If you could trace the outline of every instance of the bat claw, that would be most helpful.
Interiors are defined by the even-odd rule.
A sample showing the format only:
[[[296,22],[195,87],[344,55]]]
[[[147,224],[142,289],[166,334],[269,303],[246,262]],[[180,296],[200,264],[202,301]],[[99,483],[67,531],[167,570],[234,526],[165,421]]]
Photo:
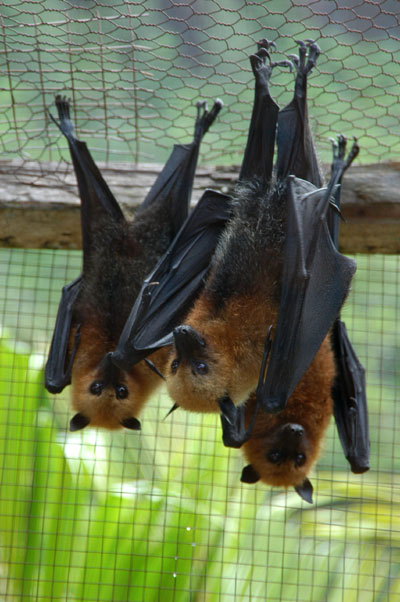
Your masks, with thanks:
[[[148,367],[162,379],[165,380],[165,377],[152,361],[147,358],[145,358],[145,362]]]
[[[272,62],[270,66],[271,68],[272,69],[276,67],[288,67],[291,73],[293,71],[294,67],[294,65],[292,61],[288,60],[284,60]]]
[[[174,403],[172,407],[170,409],[165,416],[163,420],[166,420],[170,415],[172,413],[177,409],[179,408],[179,405],[176,403]]]
[[[271,60],[270,54],[266,48],[262,47],[254,55],[260,58],[263,59],[269,58],[268,59],[270,62]],[[263,62],[265,62],[264,60]]]
[[[228,447],[239,448],[249,439],[254,425],[258,409],[258,403],[256,409],[248,428],[245,430],[244,423],[244,406],[236,407],[229,396],[224,397],[219,399],[218,402],[221,412],[221,423],[223,434],[222,438],[224,445]]]
[[[299,55],[295,60],[293,55],[289,55],[289,58],[293,58],[293,60],[297,68],[299,74],[306,75],[311,72],[311,71],[316,64],[317,59],[321,51],[319,46],[311,39],[307,39],[306,41],[298,40],[294,40],[299,46]],[[307,52],[308,48],[308,59],[306,64],[305,59]]]
[[[263,38],[257,42],[258,51],[259,50],[263,48],[268,50],[271,48],[277,49],[277,47],[276,43],[265,38]]]

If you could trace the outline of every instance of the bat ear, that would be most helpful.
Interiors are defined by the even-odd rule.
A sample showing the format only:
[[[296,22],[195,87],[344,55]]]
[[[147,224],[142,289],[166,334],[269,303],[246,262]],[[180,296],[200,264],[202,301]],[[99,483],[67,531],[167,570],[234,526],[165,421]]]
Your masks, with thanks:
[[[311,483],[307,477],[303,482],[303,483],[299,485],[294,487],[294,488],[301,498],[311,504],[312,503],[312,499],[313,487]]]
[[[181,357],[189,359],[195,358],[205,346],[205,341],[199,334],[199,333],[190,326],[186,325],[182,325],[175,328],[173,332],[174,340],[179,359]]]
[[[242,471],[241,478],[241,482],[252,484],[257,482],[260,478],[259,474],[256,471],[252,465],[251,464],[246,466],[245,466]]]
[[[131,417],[121,421],[121,425],[131,430],[141,430],[141,424],[139,420],[133,417]]]
[[[70,420],[70,431],[72,432],[80,430],[84,428],[90,423],[90,419],[82,414],[78,413]]]

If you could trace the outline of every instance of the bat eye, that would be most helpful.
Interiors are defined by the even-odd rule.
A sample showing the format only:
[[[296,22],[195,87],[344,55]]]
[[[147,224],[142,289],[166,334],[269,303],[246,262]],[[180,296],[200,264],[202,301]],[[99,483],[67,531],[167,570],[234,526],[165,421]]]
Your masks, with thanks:
[[[193,364],[194,372],[195,373],[202,375],[207,374],[209,369],[208,370],[208,365],[204,362],[196,362]]]
[[[116,388],[116,395],[117,399],[125,399],[128,395],[128,390],[126,386],[122,385],[118,385]]]
[[[179,365],[179,363],[178,359],[174,359],[171,363],[170,370],[171,368],[171,373],[174,374],[176,373]]]
[[[275,464],[279,464],[282,460],[282,456],[281,452],[277,451],[278,450],[273,450],[267,454],[267,458],[271,463]]]
[[[304,453],[300,453],[296,455],[295,462],[296,467],[300,467],[304,465],[306,461],[306,456]]]
[[[100,396],[102,392],[104,386],[102,382],[100,381],[94,381],[90,386],[90,393],[93,395]]]

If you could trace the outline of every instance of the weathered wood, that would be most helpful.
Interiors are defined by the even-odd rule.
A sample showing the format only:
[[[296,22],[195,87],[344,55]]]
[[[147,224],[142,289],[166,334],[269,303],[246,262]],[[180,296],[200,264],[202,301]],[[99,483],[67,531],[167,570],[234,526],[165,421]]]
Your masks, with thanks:
[[[64,163],[10,162],[0,161],[0,246],[8,247],[80,249],[80,231],[79,202],[74,175],[70,166]],[[342,194],[343,214],[346,221],[341,227],[340,247],[343,251],[349,253],[400,253],[400,163],[353,166],[345,176]],[[117,164],[110,166],[100,164],[100,170],[127,214],[132,214],[148,192],[160,169],[158,165],[141,164],[136,166]],[[210,187],[227,193],[237,180],[238,167],[204,167],[198,169],[192,200],[197,201],[205,188]]]

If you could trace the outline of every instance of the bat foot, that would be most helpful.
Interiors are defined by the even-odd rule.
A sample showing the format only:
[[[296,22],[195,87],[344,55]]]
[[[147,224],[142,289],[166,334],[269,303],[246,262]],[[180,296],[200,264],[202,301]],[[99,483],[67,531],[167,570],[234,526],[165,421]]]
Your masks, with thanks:
[[[291,72],[293,69],[293,62],[286,59],[278,61],[272,61],[268,50],[273,46],[276,49],[275,43],[264,39],[257,42],[258,51],[250,56],[251,66],[256,79],[256,84],[263,84],[268,86],[272,71],[276,67],[289,67]],[[267,65],[266,59],[268,59],[268,63]]]
[[[199,144],[202,138],[214,121],[219,113],[223,106],[223,103],[221,99],[216,99],[212,108],[209,112],[206,101],[197,101],[197,116],[195,126],[194,141]]]
[[[306,41],[296,40],[296,42],[299,46],[298,56],[294,55],[289,55],[289,58],[295,65],[299,76],[306,76],[315,67],[316,63],[321,51],[318,45],[312,39],[307,39]],[[308,58],[307,55],[307,48],[308,50]]]
[[[257,46],[258,50],[261,50],[263,48],[267,50],[267,52],[270,48],[277,49],[277,46],[275,42],[273,41],[268,40],[265,38],[263,38],[257,42]]]
[[[67,139],[71,138],[75,140],[74,133],[74,126],[71,120],[70,115],[70,106],[69,101],[66,96],[56,95],[55,102],[59,118],[59,122],[49,113],[50,117],[60,130],[67,138]]]
[[[358,154],[360,149],[358,143],[357,139],[358,138],[354,137],[352,146],[346,159],[346,154],[347,138],[343,134],[339,134],[336,140],[332,138],[330,139],[332,144],[333,152],[332,173],[338,173],[339,181],[343,174],[348,168]]]
[[[257,415],[258,405],[248,428],[245,429],[244,413],[245,409],[244,405],[236,407],[228,395],[218,400],[218,402],[221,412],[221,422],[223,434],[223,442],[226,447],[240,448],[250,437],[256,416]]]

